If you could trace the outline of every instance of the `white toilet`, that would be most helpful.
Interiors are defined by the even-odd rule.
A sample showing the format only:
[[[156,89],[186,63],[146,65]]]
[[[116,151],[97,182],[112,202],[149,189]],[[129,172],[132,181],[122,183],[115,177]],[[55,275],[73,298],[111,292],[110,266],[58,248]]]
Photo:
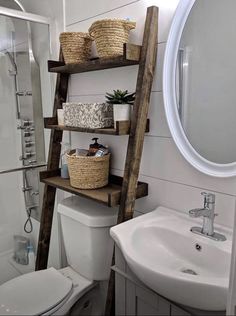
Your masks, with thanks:
[[[72,313],[75,315],[90,315],[92,308],[96,311],[96,306],[91,306],[97,304],[94,293],[96,290],[97,281],[106,280],[109,278],[113,246],[113,242],[109,235],[109,227],[116,225],[117,215],[117,210],[100,205],[92,201],[73,196],[62,201],[58,206],[58,213],[60,214],[63,239],[67,258],[68,266],[60,270],[51,268],[26,274],[18,277],[7,282],[0,286],[0,315],[65,315],[71,310],[72,306],[76,306],[76,311]]]

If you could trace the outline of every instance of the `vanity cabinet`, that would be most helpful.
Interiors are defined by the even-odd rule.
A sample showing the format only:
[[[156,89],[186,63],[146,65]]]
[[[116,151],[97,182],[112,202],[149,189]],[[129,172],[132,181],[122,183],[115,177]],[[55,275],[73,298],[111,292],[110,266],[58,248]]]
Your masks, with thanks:
[[[219,312],[203,311],[179,305],[170,301],[148,288],[137,278],[129,268],[119,248],[115,245],[115,264],[112,268],[115,272],[115,292],[116,308],[115,312],[116,316],[159,316],[157,315],[166,316],[225,316],[226,312]]]
[[[116,316],[126,315],[129,316],[166,316],[191,316],[192,314],[177,306],[148,289],[141,287],[123,276],[119,275],[119,272],[116,272],[116,282],[119,279],[124,279],[119,282],[120,286],[123,282],[123,288],[116,286]],[[118,297],[122,292],[125,296],[121,303]]]
[[[159,297],[154,293],[137,285],[131,281],[127,280],[126,283],[126,315],[136,315],[141,316],[141,315],[145,316],[152,315],[162,315],[166,316],[170,315],[170,306],[169,302]]]

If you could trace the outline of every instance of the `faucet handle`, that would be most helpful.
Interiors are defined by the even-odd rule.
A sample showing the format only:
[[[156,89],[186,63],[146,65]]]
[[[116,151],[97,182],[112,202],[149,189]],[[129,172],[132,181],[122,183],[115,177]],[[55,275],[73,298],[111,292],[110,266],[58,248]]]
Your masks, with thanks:
[[[201,195],[205,196],[204,197],[204,204],[214,204],[215,202],[215,194],[206,192],[201,192]]]

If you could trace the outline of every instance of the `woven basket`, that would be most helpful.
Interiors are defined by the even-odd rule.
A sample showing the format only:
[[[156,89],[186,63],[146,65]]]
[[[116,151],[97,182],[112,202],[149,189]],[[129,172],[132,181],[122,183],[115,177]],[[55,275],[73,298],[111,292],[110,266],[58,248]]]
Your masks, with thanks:
[[[87,156],[83,157],[84,156],[75,157],[75,150],[71,150],[67,155],[67,159],[71,186],[76,188],[83,189],[94,189],[103,187],[108,184],[110,153],[102,157],[96,157],[92,156],[88,157]]]
[[[97,49],[98,55],[100,58],[113,57],[123,55],[123,44],[128,42],[128,39],[130,30],[135,28],[136,24],[135,22],[131,22],[126,20],[114,19],[105,19],[103,20],[99,20],[93,23],[89,29],[89,34],[95,41]]]
[[[78,32],[64,32],[60,34],[60,41],[64,58],[66,64],[77,63],[82,63],[89,60],[91,53],[92,40],[88,33]]]

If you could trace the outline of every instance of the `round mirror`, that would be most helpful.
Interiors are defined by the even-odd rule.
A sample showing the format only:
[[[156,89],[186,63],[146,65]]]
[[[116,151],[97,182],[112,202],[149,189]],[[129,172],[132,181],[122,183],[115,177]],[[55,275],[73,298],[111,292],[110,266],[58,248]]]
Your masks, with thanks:
[[[167,44],[164,63],[164,75],[163,80],[164,100],[167,119],[174,141],[182,154],[195,168],[209,175],[221,177],[236,176],[236,42],[235,38],[236,30],[236,21],[235,17],[236,5],[236,0],[209,0],[205,1],[199,0],[181,0],[175,14],[171,28]]]

